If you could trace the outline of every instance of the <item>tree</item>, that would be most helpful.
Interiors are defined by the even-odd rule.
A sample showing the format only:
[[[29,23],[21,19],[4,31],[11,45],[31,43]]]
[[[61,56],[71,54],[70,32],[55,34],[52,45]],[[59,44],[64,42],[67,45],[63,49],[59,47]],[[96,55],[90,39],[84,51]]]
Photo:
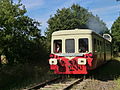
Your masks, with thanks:
[[[41,38],[40,29],[38,28],[40,25],[40,23],[31,18],[27,16],[25,16],[25,13],[28,11],[24,8],[26,7],[19,1],[17,4],[15,3],[11,0],[1,0],[0,3],[0,35],[0,54],[5,54],[10,62],[17,62],[21,60],[26,61],[24,60],[30,59],[31,52],[38,46],[35,46],[34,38],[35,39],[39,39]],[[42,48],[43,46],[41,45],[38,47]],[[33,44],[34,46],[34,47],[32,46]],[[39,44],[41,43],[40,41]]]
[[[117,18],[117,19],[113,24],[111,28],[111,30],[113,38],[114,49],[115,51],[119,51],[120,53],[120,17]]]
[[[98,16],[94,16],[92,13],[88,12],[88,10],[82,7],[81,8],[78,4],[74,4],[69,8],[64,8],[60,10],[58,9],[56,13],[56,15],[55,13],[53,17],[52,15],[48,21],[48,27],[46,32],[46,36],[48,41],[48,46],[50,49],[50,45],[51,35],[54,31],[63,30],[68,30],[77,28],[80,29],[89,29],[87,28],[97,31],[98,33],[102,33],[101,34],[107,30],[108,30],[105,24],[102,20],[100,20]]]
[[[88,28],[86,24],[88,18],[88,14],[87,10],[83,8],[78,5],[73,5],[69,8],[64,8],[61,10],[58,9],[56,14],[48,20],[48,26],[46,34],[48,39],[50,40],[51,34],[52,32],[60,30],[65,30],[79,28]]]
[[[74,4],[69,8],[64,8],[60,10],[58,9],[56,14],[54,14],[53,18],[52,15],[48,21],[48,27],[46,33],[47,38],[50,40],[50,39],[52,32],[60,30],[65,30],[78,28],[79,29],[89,29],[87,28],[92,29],[100,32],[103,31],[101,32],[108,30],[105,24],[102,20],[100,20],[98,16],[94,16],[92,13],[88,12],[88,10],[82,7],[81,8],[78,4]]]

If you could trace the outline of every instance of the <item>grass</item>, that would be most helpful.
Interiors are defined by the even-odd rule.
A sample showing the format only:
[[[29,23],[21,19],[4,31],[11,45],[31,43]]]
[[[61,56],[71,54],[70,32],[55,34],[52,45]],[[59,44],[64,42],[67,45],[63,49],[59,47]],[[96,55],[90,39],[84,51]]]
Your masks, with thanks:
[[[110,80],[114,81],[117,85],[117,87],[115,87],[115,90],[120,90],[120,57],[117,57],[115,58],[106,64],[93,71],[92,71],[91,75],[93,76],[91,77],[95,77],[93,78],[101,81],[110,81]]]
[[[52,72],[50,72],[48,67],[47,66],[49,65],[34,64],[35,65],[31,64],[25,63],[27,64],[21,64],[9,66],[5,66],[0,69],[0,90],[20,90],[24,88],[26,88],[38,83],[42,82],[46,80],[48,80],[56,76],[50,73]]]
[[[117,88],[116,86],[115,90],[120,90],[120,74],[119,76],[115,81],[117,84]],[[118,60],[120,63],[120,57],[116,57],[115,60]],[[117,69],[120,71],[120,68]]]
[[[111,61],[106,64],[103,65],[96,70],[92,72],[95,73],[94,76],[95,78],[100,79],[105,79],[108,80],[106,79],[111,80],[117,79],[120,75],[120,69],[119,71],[120,65],[120,61],[119,61],[115,59]]]

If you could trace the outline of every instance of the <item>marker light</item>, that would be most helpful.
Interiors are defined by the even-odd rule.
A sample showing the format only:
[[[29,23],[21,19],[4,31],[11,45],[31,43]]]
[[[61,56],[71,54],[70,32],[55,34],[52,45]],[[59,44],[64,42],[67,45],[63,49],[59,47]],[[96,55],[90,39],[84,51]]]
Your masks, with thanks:
[[[84,58],[79,58],[78,60],[78,64],[81,65],[85,65],[86,63],[86,59]]]
[[[57,65],[57,59],[50,59],[49,62],[50,65]]]

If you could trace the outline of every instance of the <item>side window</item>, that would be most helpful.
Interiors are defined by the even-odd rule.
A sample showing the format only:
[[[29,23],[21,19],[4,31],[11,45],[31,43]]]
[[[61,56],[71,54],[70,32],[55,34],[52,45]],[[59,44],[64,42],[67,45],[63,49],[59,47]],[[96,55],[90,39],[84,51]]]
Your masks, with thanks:
[[[95,52],[97,49],[97,41],[94,37],[93,43],[94,41],[93,45],[94,43],[93,47]]]
[[[102,52],[102,44],[100,40],[100,52]]]
[[[62,40],[54,40],[53,45],[54,53],[61,53],[62,51]]]
[[[74,53],[75,51],[75,40],[73,39],[66,39],[65,44],[65,49],[66,53]]]
[[[97,46],[99,46],[99,40],[97,40]]]
[[[82,38],[80,39],[79,40],[79,52],[88,52],[88,38]]]
[[[97,40],[97,51],[99,52],[100,51],[99,40]]]
[[[97,44],[95,37],[94,39],[94,45],[96,45],[96,42]]]

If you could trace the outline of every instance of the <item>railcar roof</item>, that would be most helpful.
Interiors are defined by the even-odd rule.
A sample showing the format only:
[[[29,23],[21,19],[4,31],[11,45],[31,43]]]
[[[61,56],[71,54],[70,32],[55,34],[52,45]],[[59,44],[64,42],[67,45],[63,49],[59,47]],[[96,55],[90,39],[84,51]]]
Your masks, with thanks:
[[[73,30],[64,30],[56,31],[52,33],[53,37],[55,35],[71,35],[80,34],[84,33],[89,34],[93,33],[93,31],[89,29],[75,29]]]
[[[71,30],[64,30],[56,31],[52,33],[52,36],[56,36],[63,35],[61,36],[66,35],[75,35],[82,34],[86,34],[91,35],[89,34],[94,34],[102,38],[104,37],[102,36],[100,35],[93,31],[94,30],[88,29],[75,29]],[[107,39],[105,40],[109,42],[111,42],[107,40]],[[104,38],[104,39],[105,39],[106,38]]]

